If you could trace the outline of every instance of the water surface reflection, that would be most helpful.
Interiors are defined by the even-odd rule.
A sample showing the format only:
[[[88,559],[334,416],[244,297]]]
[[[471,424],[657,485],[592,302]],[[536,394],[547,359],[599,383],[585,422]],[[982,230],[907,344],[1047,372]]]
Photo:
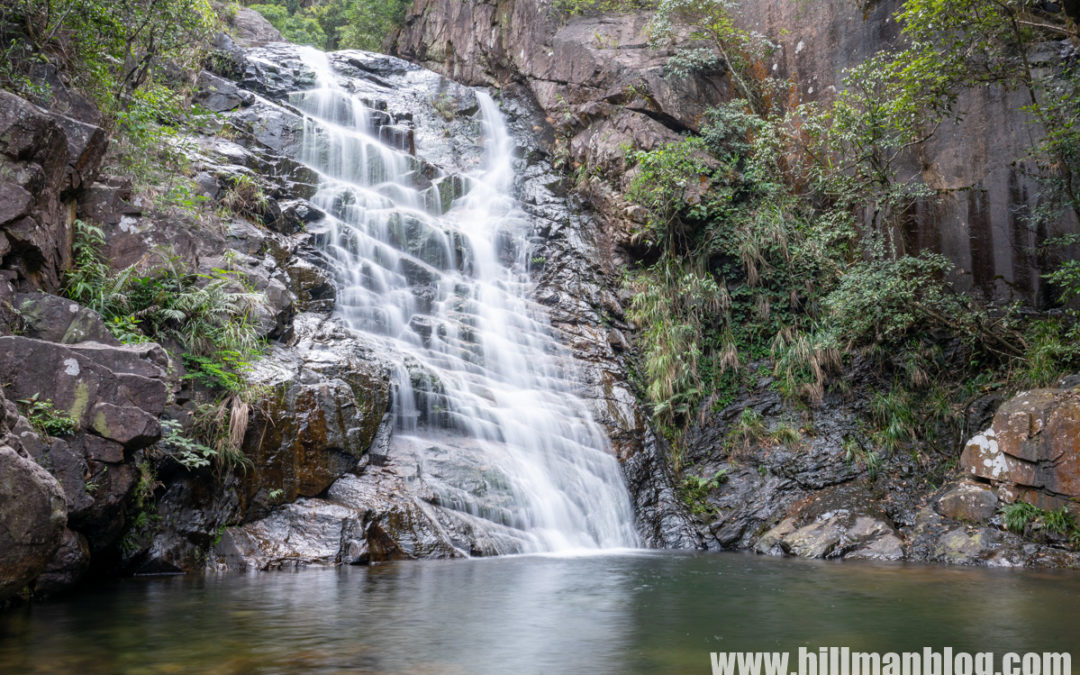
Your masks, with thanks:
[[[571,558],[538,556],[390,564],[366,568],[323,569],[224,577],[138,579],[112,583],[63,601],[35,605],[0,617],[0,672],[164,673],[169,672],[242,673],[646,673],[707,673],[709,651],[746,650],[795,650],[800,646],[838,645],[882,651],[951,646],[959,650],[1056,651],[1076,648],[1080,629],[1080,574],[793,561],[738,555],[691,555],[634,553]]]

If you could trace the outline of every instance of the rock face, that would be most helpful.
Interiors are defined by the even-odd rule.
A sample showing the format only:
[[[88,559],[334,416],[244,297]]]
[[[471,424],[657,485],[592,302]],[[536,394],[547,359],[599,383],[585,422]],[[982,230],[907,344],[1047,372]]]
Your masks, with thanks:
[[[245,454],[254,464],[243,480],[250,516],[266,512],[276,504],[293,502],[299,497],[315,497],[321,494],[341,476],[354,469],[375,438],[390,402],[390,368],[353,334],[321,317],[301,315],[296,324],[294,342],[287,347],[274,347],[250,376],[251,382],[281,392],[255,412],[245,439]]]
[[[1000,486],[1000,495],[1009,503],[1019,499],[1052,511],[1066,505],[1080,515],[1077,501],[1080,497],[1080,390],[1074,388],[1034,390],[1022,393],[1001,406],[988,429],[971,439],[960,458],[963,469],[972,476]]]
[[[573,164],[599,168],[615,178],[624,174],[624,144],[648,150],[698,126],[704,108],[730,98],[730,87],[723,70],[693,79],[665,78],[662,70],[669,54],[650,50],[645,30],[649,13],[564,18],[543,0],[422,0],[412,6],[396,45],[399,54],[466,83],[503,85],[522,81],[557,126],[559,145]],[[956,105],[962,122],[943,126],[907,167],[947,195],[940,202],[923,204],[903,234],[904,245],[911,251],[930,250],[944,253],[957,265],[959,285],[996,297],[1012,297],[1042,303],[1047,288],[1040,274],[1055,262],[1036,259],[1037,233],[1023,224],[1021,215],[1035,208],[1039,189],[1020,162],[1029,154],[1031,135],[1040,133],[1025,115],[1021,92],[981,86],[963,93]],[[900,0],[863,4],[832,0],[807,5],[759,0],[738,2],[739,19],[747,28],[763,33],[779,47],[763,67],[795,81],[794,95],[801,101],[828,100],[842,84],[842,72],[897,41],[899,26],[893,18]],[[630,217],[618,195],[622,187],[617,179],[589,187],[589,198],[605,217],[604,232],[620,244],[629,230]],[[1056,236],[1080,228],[1073,215],[1066,215],[1039,236]],[[1057,47],[1047,49],[1046,65],[1061,65]]]
[[[0,231],[0,254],[6,268],[14,271],[19,279],[36,288],[55,289],[70,260],[71,224],[74,214],[74,198],[81,187],[94,179],[107,145],[104,131],[100,128],[59,114],[47,112],[8,92],[0,91]]]
[[[1025,537],[1007,530],[999,506],[1029,493],[1003,476],[984,482],[966,466],[952,470],[934,464],[934,458],[915,458],[907,452],[882,450],[861,423],[869,397],[858,390],[873,377],[856,365],[846,378],[859,384],[846,396],[827,393],[823,405],[805,410],[784,402],[765,376],[720,412],[700,411],[701,422],[686,432],[688,474],[707,478],[719,475],[716,487],[694,497],[701,535],[710,549],[752,550],[767,555],[1000,566],[1072,566],[1080,557],[1063,539]],[[988,423],[995,400],[974,403],[969,412],[969,428],[979,428]],[[998,415],[1011,416],[1023,400],[1031,402],[1036,398],[1023,396],[1002,406]],[[980,448],[986,432],[974,438],[963,458],[967,462],[973,445]],[[1054,390],[1063,403],[1069,390]],[[745,419],[758,420],[749,431]],[[1036,494],[1049,499],[1044,489]],[[1049,509],[1049,502],[1036,502]]]
[[[20,455],[8,445],[0,445],[0,604],[19,591],[42,572],[60,545],[65,532],[66,512],[63,491],[55,479],[31,459]]]

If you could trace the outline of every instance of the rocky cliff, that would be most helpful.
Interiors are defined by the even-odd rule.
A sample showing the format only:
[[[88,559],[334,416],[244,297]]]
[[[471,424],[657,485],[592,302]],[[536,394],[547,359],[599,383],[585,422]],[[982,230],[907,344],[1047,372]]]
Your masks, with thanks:
[[[500,84],[520,82],[529,89],[556,128],[560,149],[572,163],[617,176],[622,172],[626,146],[648,150],[698,126],[704,109],[730,97],[725,73],[691,78],[664,78],[663,71],[670,52],[650,48],[647,30],[649,12],[567,17],[543,0],[416,0],[396,44],[399,54],[467,83]],[[906,160],[904,171],[921,177],[944,198],[923,204],[905,222],[902,237],[907,251],[941,251],[955,263],[958,284],[991,297],[1046,303],[1046,282],[1039,276],[1056,263],[1038,248],[1043,239],[1074,231],[1080,225],[1070,213],[1037,232],[1024,219],[1040,205],[1039,188],[1024,161],[1041,130],[1022,110],[1026,102],[1021,91],[982,85],[963,92],[956,105],[957,122],[948,123]],[[738,4],[738,19],[749,29],[763,33],[779,47],[763,66],[775,75],[792,78],[794,102],[828,100],[841,85],[844,71],[898,41],[899,28],[893,16],[902,4],[897,0],[859,4],[838,0],[809,3],[781,3],[764,0],[744,0]],[[592,185],[592,200],[604,217],[605,231],[623,245],[627,218],[632,218],[616,195],[624,185]],[[1054,42],[1040,51],[1037,67],[1060,65],[1071,48]]]

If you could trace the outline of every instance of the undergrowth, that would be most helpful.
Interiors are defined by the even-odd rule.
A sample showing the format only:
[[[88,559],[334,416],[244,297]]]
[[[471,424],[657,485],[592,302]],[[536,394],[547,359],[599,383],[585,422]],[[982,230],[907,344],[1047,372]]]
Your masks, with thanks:
[[[830,391],[849,392],[852,384],[837,376],[857,364],[869,372],[870,407],[865,422],[871,449],[851,444],[846,454],[875,475],[886,456],[901,451],[952,458],[964,438],[965,406],[990,391],[1048,385],[1080,364],[1080,316],[1067,304],[1080,295],[1080,265],[1070,259],[1045,277],[1060,309],[1034,320],[1017,306],[986,303],[957,289],[954,265],[940,254],[908,251],[899,233],[915,207],[934,204],[939,196],[917,175],[904,174],[903,160],[954,116],[955,99],[965,88],[993,83],[1029,92],[1026,112],[1050,132],[1019,159],[1043,186],[1043,206],[1028,217],[1033,227],[1080,208],[1075,167],[1080,156],[1080,109],[1067,103],[1080,86],[1078,68],[1032,70],[1023,57],[1049,37],[1080,39],[1074,29],[1021,0],[1002,0],[989,8],[973,0],[951,3],[907,0],[896,15],[904,33],[898,47],[880,52],[844,74],[843,87],[828,104],[800,104],[790,82],[778,80],[763,66],[775,45],[739,25],[734,1],[663,0],[651,25],[653,44],[675,50],[666,73],[673,79],[724,73],[739,98],[706,112],[699,133],[648,151],[628,151],[627,197],[649,213],[634,235],[640,261],[628,271],[625,283],[633,298],[627,315],[639,328],[641,389],[673,451],[672,464],[681,465],[681,432],[705,410],[722,408],[765,362],[770,366],[775,389],[801,407],[819,404]],[[763,425],[743,413],[728,436],[733,447],[763,439]],[[1048,255],[1078,243],[1080,236],[1042,242]],[[595,3],[570,3],[586,10]]]

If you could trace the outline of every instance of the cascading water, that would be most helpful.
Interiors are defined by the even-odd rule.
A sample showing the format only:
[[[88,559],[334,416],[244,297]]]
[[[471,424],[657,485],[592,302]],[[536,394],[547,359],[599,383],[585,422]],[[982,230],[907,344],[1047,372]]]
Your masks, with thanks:
[[[406,451],[419,454],[423,480],[433,493],[426,501],[467,516],[499,553],[635,546],[637,542],[627,490],[604,434],[572,391],[576,365],[554,338],[542,307],[531,301],[526,240],[531,222],[513,195],[513,143],[497,105],[486,93],[476,92],[483,145],[482,166],[457,176],[433,169],[407,152],[406,136],[383,111],[370,110],[340,82],[325,53],[303,49],[302,58],[316,76],[315,88],[293,94],[292,103],[306,115],[299,160],[320,174],[319,191],[311,200],[329,215],[316,227],[339,286],[337,311],[349,327],[377,336],[396,365],[395,431],[389,456]]]

